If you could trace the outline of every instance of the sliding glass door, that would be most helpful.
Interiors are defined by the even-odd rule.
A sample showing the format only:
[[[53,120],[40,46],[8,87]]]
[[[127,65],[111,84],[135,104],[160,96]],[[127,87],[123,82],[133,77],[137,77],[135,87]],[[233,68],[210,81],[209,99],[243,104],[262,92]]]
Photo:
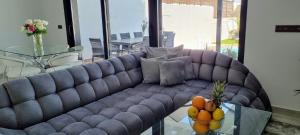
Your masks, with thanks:
[[[161,0],[161,20],[162,24],[161,41],[161,47],[174,47],[180,45],[184,45],[185,48],[194,49],[202,49],[215,51],[219,51],[236,59],[238,54],[239,32],[241,5],[241,0]]]
[[[73,8],[76,7],[72,16],[66,16],[67,20],[67,26],[73,26],[68,29],[69,40],[71,35],[75,37],[75,44],[81,44],[87,46],[85,49],[86,58],[90,58],[92,50],[90,38],[99,39],[104,53],[103,57],[107,58],[136,52],[143,51],[145,46],[160,47],[175,47],[183,44],[185,48],[194,49],[202,49],[216,51],[223,53],[243,62],[243,58],[245,35],[245,31],[247,4],[247,0],[90,0],[86,2],[83,0],[70,0]],[[65,0],[65,11],[68,11],[68,4],[68,0]],[[73,14],[77,12],[77,16]],[[72,19],[70,23],[70,18]]]
[[[110,57],[118,56],[130,53],[138,52],[143,50],[145,46],[149,46],[148,17],[148,0],[107,0],[107,9],[108,35],[109,42],[108,43]]]
[[[183,44],[185,48],[194,49],[205,49],[214,50],[216,46],[216,33],[217,27],[216,22],[217,24],[216,13],[216,5],[215,0],[207,1],[207,3],[195,2],[183,0],[182,1],[174,0],[162,0],[162,36],[161,47],[172,47],[177,46]]]
[[[91,61],[102,59],[104,59],[105,55],[104,49],[102,19],[101,7],[100,0],[71,0],[72,12],[73,31],[74,35],[74,41],[76,45],[80,45],[84,47],[83,55],[83,59],[88,60],[93,60]]]
[[[241,8],[241,0],[223,0],[222,22],[221,41],[221,50],[220,48],[221,53],[225,54],[234,58],[235,59],[239,58],[238,57],[239,45],[240,22]]]

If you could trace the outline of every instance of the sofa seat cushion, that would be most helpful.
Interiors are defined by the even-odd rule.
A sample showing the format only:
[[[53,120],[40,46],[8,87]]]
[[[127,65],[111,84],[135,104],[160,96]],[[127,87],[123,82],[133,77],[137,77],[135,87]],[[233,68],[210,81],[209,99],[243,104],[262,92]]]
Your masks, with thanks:
[[[82,107],[77,108],[59,116],[53,118],[45,122],[41,123],[28,127],[24,129],[27,134],[32,135],[58,134],[75,135],[88,135],[89,133],[93,133],[101,135],[105,135],[109,134],[115,135],[124,134],[133,135],[138,134],[152,125],[158,120],[163,118],[169,114],[174,110],[173,105],[173,101],[170,96],[153,92],[142,91],[135,94],[127,92],[138,88],[131,88],[103,98],[99,100],[86,105]]]
[[[75,109],[66,113],[51,119],[45,122],[34,125],[25,129],[26,133],[34,135],[55,134],[80,135],[97,134],[101,135],[138,134],[147,129],[157,121],[165,117],[171,113],[176,109],[182,106],[189,101],[194,96],[198,94],[208,99],[213,87],[213,83],[200,80],[190,80],[184,84],[167,87],[161,86],[158,84],[140,84],[133,88],[129,88],[86,105]],[[253,91],[243,87],[235,85],[228,85],[226,88],[224,93],[226,101],[232,103],[261,109],[265,109],[262,102]]]
[[[132,89],[127,90],[127,92],[132,93],[146,97],[146,98],[156,93],[167,95],[173,100],[175,109],[182,106],[183,105],[190,100],[193,96],[198,95],[200,95],[206,98],[210,98],[210,96],[212,92],[213,87],[213,83],[207,81],[201,80],[190,80],[185,83],[186,84],[177,85],[170,87],[165,87],[158,85],[141,84]],[[230,103],[242,105],[247,107],[251,107],[264,110],[265,109],[263,103],[256,93],[254,91],[247,88],[236,85],[231,85],[231,84],[226,86],[224,93],[224,98],[226,102],[230,102]]]

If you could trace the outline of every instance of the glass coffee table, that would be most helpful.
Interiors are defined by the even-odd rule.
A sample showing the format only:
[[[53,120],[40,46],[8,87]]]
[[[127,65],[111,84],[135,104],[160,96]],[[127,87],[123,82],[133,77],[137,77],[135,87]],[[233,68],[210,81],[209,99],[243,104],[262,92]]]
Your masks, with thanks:
[[[261,135],[272,114],[271,112],[264,111],[256,109],[228,103],[223,103],[221,108],[225,111],[225,116],[222,127],[219,132],[214,134],[221,135]],[[159,122],[154,125],[149,129],[145,131],[142,135],[193,135],[195,134],[189,123],[189,119],[187,115],[187,110],[191,105],[191,101],[184,106],[180,108]]]

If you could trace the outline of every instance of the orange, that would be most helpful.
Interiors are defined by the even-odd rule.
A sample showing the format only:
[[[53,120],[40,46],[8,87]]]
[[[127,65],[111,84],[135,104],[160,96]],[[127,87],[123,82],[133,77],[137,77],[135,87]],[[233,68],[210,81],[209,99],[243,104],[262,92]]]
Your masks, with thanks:
[[[188,112],[188,116],[192,118],[196,118],[198,114],[198,112],[199,112],[197,108],[193,106],[191,106],[190,108],[189,106]]]
[[[193,96],[192,102],[192,106],[197,107],[199,110],[204,109],[205,105],[205,98],[204,98],[201,96],[195,96],[194,98]]]
[[[198,134],[203,134],[207,133],[209,129],[208,126],[209,125],[204,125],[198,122],[195,122],[193,126],[194,131]]]
[[[224,118],[224,112],[221,108],[217,108],[213,113],[213,119],[218,121]]]
[[[204,110],[201,110],[198,114],[197,118],[198,122],[200,122],[202,124],[209,124],[209,123],[211,120],[211,115],[208,111]]]

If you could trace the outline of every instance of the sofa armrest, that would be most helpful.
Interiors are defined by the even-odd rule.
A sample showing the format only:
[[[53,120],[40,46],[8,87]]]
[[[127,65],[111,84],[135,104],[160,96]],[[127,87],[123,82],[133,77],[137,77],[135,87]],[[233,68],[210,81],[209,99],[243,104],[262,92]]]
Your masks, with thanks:
[[[269,98],[267,94],[263,88],[261,88],[258,95],[259,97],[262,101],[265,107],[265,110],[268,111],[272,112],[272,108]]]
[[[0,135],[27,135],[27,133],[23,130],[8,129],[6,128],[0,128]]]

